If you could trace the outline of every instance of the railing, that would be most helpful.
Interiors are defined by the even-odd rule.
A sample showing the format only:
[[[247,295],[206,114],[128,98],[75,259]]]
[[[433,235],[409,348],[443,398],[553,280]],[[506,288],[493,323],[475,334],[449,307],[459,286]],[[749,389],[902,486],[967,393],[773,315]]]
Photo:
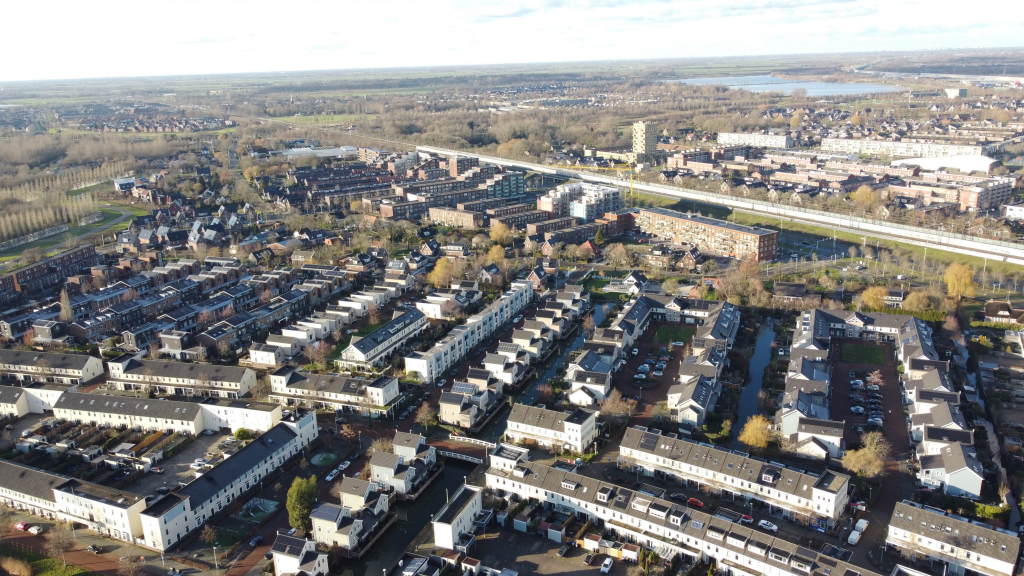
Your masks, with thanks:
[[[482,458],[480,458],[450,451],[437,451],[441,456],[464,460],[473,463],[477,464],[481,464],[484,462]]]
[[[450,434],[449,439],[455,441],[468,443],[480,445],[491,449],[495,448],[497,444],[478,439],[460,435]]]

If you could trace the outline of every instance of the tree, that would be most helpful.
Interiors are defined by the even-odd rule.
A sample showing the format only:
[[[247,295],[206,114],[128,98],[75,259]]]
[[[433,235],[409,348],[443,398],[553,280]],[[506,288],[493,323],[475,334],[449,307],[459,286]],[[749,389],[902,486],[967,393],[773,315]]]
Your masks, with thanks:
[[[584,244],[577,247],[574,252],[575,252],[574,256],[579,260],[588,261],[595,256],[593,249],[587,244]]]
[[[874,478],[884,473],[886,464],[891,452],[891,446],[881,432],[876,431],[866,434],[863,440],[863,448],[847,451],[842,460],[843,467],[849,471],[867,478]]]
[[[392,453],[394,448],[393,440],[390,438],[378,438],[373,440],[368,451],[368,454],[372,454],[376,452],[388,453]]]
[[[54,557],[60,555],[66,568],[67,565],[66,556],[66,552],[72,548],[74,543],[73,535],[67,524],[63,522],[57,522],[46,535],[46,542],[45,549],[47,554]]]
[[[866,211],[873,209],[878,202],[878,195],[871,187],[866,185],[860,187],[850,195],[850,197],[858,208]]]
[[[533,240],[527,239],[524,243],[523,251],[526,254],[532,255],[537,253],[538,248],[538,244]]]
[[[914,311],[925,311],[931,309],[933,304],[932,301],[927,292],[918,290],[908,294],[903,303],[903,309]]]
[[[624,398],[618,389],[613,389],[601,404],[601,414],[612,419],[617,419],[630,416],[633,412],[634,404],[629,400]]]
[[[435,264],[433,269],[427,276],[427,281],[439,289],[448,287],[450,285],[454,272],[451,261],[446,258],[439,258]]]
[[[381,316],[380,307],[376,303],[370,302],[368,306],[368,319],[371,325],[375,325],[381,323]]]
[[[59,317],[61,321],[67,324],[71,324],[74,320],[74,315],[67,289],[62,289],[60,295],[60,315]]]
[[[498,222],[492,225],[490,233],[490,238],[495,242],[503,246],[510,244],[512,241],[512,233],[508,226],[501,222]]]
[[[675,295],[678,291],[679,287],[679,283],[677,279],[673,278],[667,278],[661,283],[662,291],[667,295]]]
[[[862,307],[870,309],[881,309],[885,307],[884,298],[888,295],[888,291],[885,287],[868,287],[861,295],[861,301]]]
[[[240,441],[244,441],[253,439],[255,435],[252,431],[246,428],[238,428],[234,434],[235,439]]]
[[[315,475],[307,479],[296,477],[288,491],[287,495],[286,508],[288,512],[289,524],[295,529],[308,532],[311,527],[310,515],[316,501],[317,493],[317,479]]]
[[[8,505],[0,503],[0,541],[2,541],[2,536],[4,532],[8,531],[13,527],[14,521],[14,512]]]
[[[260,295],[260,303],[263,304],[270,302],[273,298],[273,294],[270,289],[264,289]]]
[[[750,417],[744,426],[738,438],[740,442],[753,449],[766,449],[770,440],[769,429],[770,424],[767,419],[762,415],[758,414]]]
[[[204,310],[197,315],[197,322],[198,330],[201,331],[205,330],[208,327],[216,320],[216,316],[212,311],[208,310]]]
[[[944,274],[944,281],[947,286],[947,293],[959,301],[965,296],[972,297],[975,293],[974,271],[971,267],[958,262],[954,262],[948,266]]]
[[[126,291],[122,296],[122,302],[129,302],[134,301],[139,299],[139,292],[133,288]]]
[[[211,525],[207,524],[200,533],[200,539],[208,545],[212,545],[217,542],[218,537],[215,529]]]
[[[120,565],[118,569],[119,576],[138,576],[142,570],[143,566],[143,559],[138,555],[129,553],[120,558]]]
[[[259,378],[256,383],[251,389],[250,392],[253,398],[261,401],[266,399],[272,391],[272,387],[269,378],[269,373]]]
[[[331,352],[334,351],[332,347],[324,341],[321,341],[313,345],[308,346],[306,350],[307,357],[322,370],[326,371]]]
[[[496,244],[489,249],[487,256],[487,262],[499,265],[505,260],[505,249],[500,245]]]
[[[436,408],[430,404],[424,404],[418,408],[416,412],[414,422],[428,429],[434,424],[437,414]]]
[[[857,257],[859,253],[858,247],[854,245],[851,245],[848,249],[849,257],[852,259]]]
[[[441,307],[441,313],[446,317],[453,318],[459,315],[462,311],[462,307],[458,301],[453,298],[445,301]]]
[[[600,246],[604,245],[606,240],[604,232],[602,228],[598,228],[595,234],[594,241],[596,245]]]
[[[596,329],[596,324],[593,315],[587,315],[584,319],[582,323],[582,327],[585,335],[588,339],[592,337]]]

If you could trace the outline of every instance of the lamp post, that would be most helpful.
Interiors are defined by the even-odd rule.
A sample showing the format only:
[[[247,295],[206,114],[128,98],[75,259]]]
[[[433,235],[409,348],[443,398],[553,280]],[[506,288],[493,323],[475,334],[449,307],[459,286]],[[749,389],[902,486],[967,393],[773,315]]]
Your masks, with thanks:
[[[218,564],[216,551],[217,545],[217,543],[213,543],[213,556],[215,564],[215,570],[219,569],[219,565]]]

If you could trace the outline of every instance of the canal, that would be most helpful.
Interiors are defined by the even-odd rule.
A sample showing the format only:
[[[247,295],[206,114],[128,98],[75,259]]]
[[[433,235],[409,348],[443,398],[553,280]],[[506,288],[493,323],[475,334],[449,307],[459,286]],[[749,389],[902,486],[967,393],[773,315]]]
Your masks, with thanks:
[[[571,352],[581,348],[586,338],[580,326],[577,333],[569,343],[558,344],[560,348],[556,355],[543,366],[538,367],[539,373],[515,401],[524,404],[531,404],[537,401],[538,395],[537,386],[553,379],[564,365]],[[478,437],[493,442],[500,440],[507,426],[507,416],[496,420]],[[603,303],[593,307],[593,317],[595,326],[600,326],[608,315],[614,304],[610,303]]]
[[[771,361],[772,345],[774,339],[773,318],[768,318],[759,331],[755,346],[754,352],[749,365],[749,381],[742,390],[737,411],[737,417],[731,431],[733,449],[745,449],[744,445],[738,441],[738,435],[749,418],[759,412],[759,393],[762,387],[765,369]]]
[[[446,459],[443,473],[415,503],[396,503],[393,508],[397,515],[397,520],[373,546],[363,558],[342,563],[340,570],[332,573],[347,576],[378,576],[397,562],[416,537],[432,520],[432,515],[438,512],[447,501],[446,490],[449,495],[453,495],[464,480],[476,468],[473,464],[453,459]]]

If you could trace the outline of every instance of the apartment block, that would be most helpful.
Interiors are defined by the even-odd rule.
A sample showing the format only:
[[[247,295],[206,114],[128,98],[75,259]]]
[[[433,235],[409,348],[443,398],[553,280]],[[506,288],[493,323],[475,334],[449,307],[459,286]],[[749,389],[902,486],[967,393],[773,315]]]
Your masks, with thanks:
[[[478,525],[476,521],[477,516],[483,514],[482,501],[482,489],[464,483],[456,492],[454,496],[436,515],[432,521],[432,526],[435,546],[455,551],[468,552],[471,548],[475,540],[474,532]]]
[[[533,285],[525,281],[515,281],[507,291],[481,311],[468,319],[465,323],[455,328],[425,352],[416,351],[405,357],[405,372],[427,382],[432,382],[441,377],[447,371],[462,362],[468,352],[495,333],[497,329],[511,320],[533,300]]]
[[[655,123],[641,120],[634,122],[632,129],[632,150],[634,157],[634,162],[639,163],[648,163],[652,164],[656,163],[657,145],[657,135]]]
[[[821,149],[826,152],[841,154],[874,154],[890,156],[930,158],[970,155],[984,155],[987,151],[987,146],[950,144],[936,142],[903,140],[899,141],[832,138],[823,138],[821,145]]]
[[[543,235],[548,232],[574,226],[578,223],[576,217],[566,216],[542,221],[534,223],[528,224],[526,228],[528,236]]]
[[[285,406],[303,406],[320,409],[350,412],[365,412],[377,414],[387,414],[399,395],[398,379],[389,377],[379,377],[373,380],[330,374],[322,375],[303,371],[291,366],[284,366],[271,374],[271,400]]]
[[[34,350],[27,351],[0,349],[0,377],[21,382],[48,382],[72,385],[84,384],[100,378],[104,373],[102,362],[99,358],[83,354],[38,352]]]
[[[538,198],[537,209],[543,211],[550,213],[552,218],[561,218],[569,215],[570,202],[580,199],[584,193],[583,185],[580,181],[561,185],[550,191],[544,196]]]
[[[393,352],[404,343],[424,330],[427,324],[427,317],[419,309],[411,309],[393,319],[370,334],[360,339],[353,341],[341,354],[337,361],[339,365],[349,367],[361,367],[365,368],[382,365],[387,356]]]
[[[582,183],[583,195],[578,199],[570,202],[569,215],[578,218],[584,223],[591,222],[609,212],[614,212],[623,208],[623,201],[620,189],[610,186],[606,186],[589,183]]]
[[[447,208],[431,207],[428,212],[430,219],[433,223],[452,227],[468,229],[477,229],[485,226],[486,216],[478,212],[466,211]]]
[[[600,230],[606,229],[606,224],[595,222],[589,224],[585,224],[549,231],[544,233],[544,237],[547,244],[552,245],[559,242],[566,245],[574,244],[578,245],[595,238],[596,233]]]
[[[500,216],[490,216],[491,227],[498,221],[514,230],[522,230],[528,228],[529,225],[547,220],[550,216],[548,212],[538,210],[516,213]]]
[[[787,134],[741,133],[726,133],[718,133],[717,142],[722,145],[734,145],[751,146],[765,148],[787,149],[796,147],[792,137]]]
[[[779,232],[771,230],[740,225],[697,215],[691,215],[662,208],[641,208],[636,215],[637,224],[642,231],[673,239],[676,243],[696,245],[704,253],[714,253],[740,259],[751,258],[756,262],[765,262],[777,259]]]
[[[133,356],[126,354],[107,362],[110,377],[107,382],[116,390],[131,391],[135,390],[184,396],[210,396],[228,398],[238,398],[247,395],[256,382],[256,374],[251,368],[213,364],[200,364],[137,359]]]

